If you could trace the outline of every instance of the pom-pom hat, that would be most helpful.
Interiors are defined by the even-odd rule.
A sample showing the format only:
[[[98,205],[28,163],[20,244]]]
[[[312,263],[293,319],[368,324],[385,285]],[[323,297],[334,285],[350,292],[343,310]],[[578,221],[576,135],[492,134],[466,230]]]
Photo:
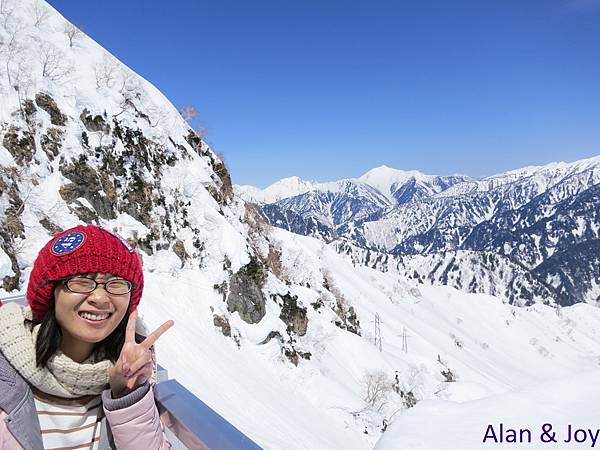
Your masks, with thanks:
[[[106,273],[126,279],[133,283],[130,301],[129,312],[135,311],[140,301],[144,285],[142,266],[139,255],[131,248],[123,238],[103,228],[93,225],[80,225],[58,234],[43,247],[35,260],[27,288],[27,301],[31,308],[35,320],[42,320],[46,314],[53,297],[54,290],[58,282],[65,277],[88,273]]]

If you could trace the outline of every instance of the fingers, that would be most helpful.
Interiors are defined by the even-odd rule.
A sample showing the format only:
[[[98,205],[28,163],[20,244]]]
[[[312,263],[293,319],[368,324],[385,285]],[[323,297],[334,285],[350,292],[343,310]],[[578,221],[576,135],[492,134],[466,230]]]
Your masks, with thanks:
[[[144,383],[150,378],[152,371],[152,363],[146,363],[139,368],[136,372],[134,372],[129,376],[127,378],[126,387],[131,391],[135,389]]]
[[[141,344],[144,348],[149,349],[158,339],[158,338],[174,325],[174,320],[169,320],[161,325],[161,326],[149,335]]]
[[[125,342],[135,342],[135,331],[137,316],[137,310],[134,310],[129,316],[129,317],[126,329]]]
[[[148,380],[151,376],[153,369],[153,361],[150,352],[138,344],[133,344],[129,343],[126,350],[127,360],[123,353],[115,366],[109,369],[109,383],[113,394],[113,398],[119,398],[134,390]]]
[[[145,366],[152,363],[151,355],[147,349],[143,354],[136,359],[132,364],[128,365],[128,368],[123,370],[124,375],[130,377],[134,374],[139,371],[139,369]]]

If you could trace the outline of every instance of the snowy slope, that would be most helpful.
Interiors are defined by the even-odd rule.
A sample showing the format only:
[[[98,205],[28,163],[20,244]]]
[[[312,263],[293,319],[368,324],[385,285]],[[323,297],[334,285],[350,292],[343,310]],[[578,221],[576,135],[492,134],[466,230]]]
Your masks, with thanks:
[[[540,449],[547,448],[566,450],[578,448],[596,448],[600,441],[598,437],[598,417],[600,410],[597,400],[600,396],[600,388],[597,382],[600,371],[594,370],[573,376],[542,383],[536,386],[480,400],[462,403],[448,402],[425,402],[399,417],[375,446],[374,450],[435,450],[443,448],[467,450],[476,450],[492,448]],[[514,430],[514,436],[510,442],[510,429]],[[505,430],[501,439],[500,423]],[[544,435],[544,430],[550,430],[550,435]]]
[[[397,276],[353,265],[318,240],[275,229],[271,240],[281,243],[283,273],[288,287],[271,278],[271,290],[291,291],[307,311],[308,327],[306,335],[296,338],[295,348],[312,355],[295,367],[286,362],[275,339],[260,345],[274,328],[285,334],[285,327],[275,321],[280,312],[273,304],[274,314],[251,326],[232,316],[231,325],[239,333],[241,345],[239,351],[234,342],[226,340],[212,327],[210,307],[191,309],[198,294],[210,303],[211,288],[200,284],[197,273],[179,272],[176,283],[167,275],[155,274],[152,279],[156,286],[177,286],[174,294],[164,287],[160,295],[147,296],[146,318],[157,324],[168,314],[175,315],[186,334],[165,336],[160,357],[172,374],[245,432],[267,448],[306,449],[369,449],[380,435],[381,422],[403,409],[401,396],[388,389],[385,405],[378,411],[365,405],[365,383],[369,373],[381,372],[390,384],[398,370],[400,376],[400,386],[422,400],[463,402],[537,385],[558,377],[567,377],[598,366],[600,310],[585,304],[558,310],[541,305],[528,308],[513,308],[488,295],[460,293],[452,288],[413,286]],[[333,325],[339,316],[326,308],[336,290],[343,293],[346,303],[354,307],[360,323],[361,337]],[[382,352],[373,344],[376,314],[381,318]],[[459,380],[448,384],[442,374],[449,368]],[[163,301],[168,295],[179,300],[172,305]],[[403,330],[407,334],[407,349],[403,350]],[[330,290],[323,288],[325,277]],[[190,341],[204,344],[190,346]],[[320,298],[325,306],[318,307]]]
[[[569,280],[565,283],[553,273],[540,275],[531,271],[513,259],[498,253],[459,250],[440,253],[419,255],[396,255],[363,249],[342,240],[332,243],[338,252],[348,256],[354,263],[364,265],[385,272],[391,271],[415,282],[433,285],[446,285],[474,293],[486,293],[494,296],[509,304],[517,306],[526,306],[536,302],[557,305],[569,297],[561,289],[573,289],[576,284]],[[579,256],[590,254],[596,249],[592,248],[589,252],[580,252]],[[545,280],[552,279],[554,284]],[[582,285],[582,278],[577,285]]]

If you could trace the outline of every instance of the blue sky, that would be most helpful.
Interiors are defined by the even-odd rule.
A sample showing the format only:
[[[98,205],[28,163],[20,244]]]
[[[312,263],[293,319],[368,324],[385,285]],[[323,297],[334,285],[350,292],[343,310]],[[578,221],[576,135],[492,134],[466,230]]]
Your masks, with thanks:
[[[136,0],[91,2],[50,0],[52,5],[130,67],[157,86],[177,106],[192,104],[199,110],[208,141],[216,152],[223,153],[235,184],[252,184],[263,188],[281,178],[294,175],[320,181],[358,176],[379,165],[434,174],[464,173],[474,176],[489,175],[528,165],[537,165],[559,160],[570,161],[600,154],[600,0],[338,1],[331,0],[149,1]]]

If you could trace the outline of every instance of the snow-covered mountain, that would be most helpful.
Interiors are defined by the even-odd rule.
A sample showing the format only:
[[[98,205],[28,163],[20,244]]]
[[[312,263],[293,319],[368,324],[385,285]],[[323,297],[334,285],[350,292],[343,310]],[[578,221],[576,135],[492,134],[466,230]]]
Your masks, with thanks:
[[[234,187],[236,195],[248,201],[255,203],[273,203],[285,198],[296,196],[315,189],[320,183],[302,180],[301,178],[295,176],[282,179],[269,186],[263,190],[247,185]]]
[[[281,228],[291,230],[300,234],[317,236],[328,242],[338,237],[337,229],[339,226],[349,222],[365,220],[369,218],[379,217],[394,204],[393,198],[387,197],[370,185],[359,180],[347,179],[329,183],[302,182],[298,177],[281,180],[262,191],[246,186],[235,186],[233,190],[245,200],[262,206],[262,211],[271,223]],[[293,194],[285,197],[283,192],[289,192]],[[273,202],[264,202],[268,199],[278,199]]]
[[[437,176],[427,175],[417,171],[404,171],[387,167],[388,166],[380,166],[369,171],[357,179],[366,183],[375,188],[385,195],[395,204],[402,204],[429,198],[449,188],[455,184],[471,180],[471,178],[463,175],[443,176]]]
[[[579,263],[558,267],[560,261],[567,262],[568,254],[595,246],[577,247],[582,243],[597,240],[600,221],[597,192],[600,181],[600,156],[572,163],[555,163],[539,167],[529,167],[476,180],[465,176],[434,177],[414,171],[406,172],[384,167],[374,169],[358,179],[378,190],[390,200],[389,207],[375,207],[349,192],[337,199],[336,205],[367,213],[334,223],[310,212],[313,199],[327,193],[316,186],[313,191],[261,206],[271,224],[297,233],[315,236],[330,242],[337,239],[370,250],[398,256],[425,255],[431,262],[432,272],[421,274],[421,278],[429,282],[445,282],[446,278],[437,276],[434,271],[445,265],[446,255],[455,251],[488,252],[506,256],[522,268],[513,273],[516,278],[523,270],[532,272],[527,277],[539,278],[540,282],[558,287],[558,279],[583,277],[577,287],[555,291],[555,295],[543,297],[548,301],[565,305],[583,301],[598,301],[596,286],[600,284],[599,267],[593,254],[581,259]],[[482,277],[489,279],[506,279],[505,286],[513,286],[504,298],[521,303],[529,302],[532,296],[519,288],[523,285],[510,280],[505,271],[490,273],[500,270],[499,266],[473,265],[464,268],[473,274],[483,270]],[[482,279],[474,282],[459,277],[452,280],[452,286],[478,293],[475,287],[489,285]],[[564,256],[554,258],[552,273],[546,273],[544,262],[556,253]],[[279,218],[292,213],[294,220],[284,221]],[[311,226],[300,226],[307,218],[311,219]],[[497,293],[491,286],[487,293]]]
[[[172,317],[176,325],[157,342],[158,359],[171,375],[266,450],[371,449],[386,427],[419,403],[464,402],[496,395],[509,397],[511,392],[596,368],[598,361],[600,310],[585,303],[559,309],[540,304],[518,308],[486,294],[466,294],[450,287],[427,287],[398,269],[383,272],[364,265],[320,240],[268,226],[261,211],[235,194],[225,165],[191,129],[162,94],[85,35],[72,32],[72,25],[47,3],[36,0],[3,0],[0,4],[0,297],[24,292],[34,258],[43,244],[55,233],[81,222],[94,222],[119,233],[141,251],[147,281],[140,311],[150,328]],[[392,198],[360,180],[329,185],[324,196],[313,195],[305,223],[324,220],[337,234],[344,220],[359,224],[393,206]],[[548,264],[544,272],[552,280],[571,276],[558,265]],[[340,199],[347,194],[365,203],[348,208]],[[297,181],[292,197],[310,193]],[[594,390],[590,387],[589,405],[595,405]]]

